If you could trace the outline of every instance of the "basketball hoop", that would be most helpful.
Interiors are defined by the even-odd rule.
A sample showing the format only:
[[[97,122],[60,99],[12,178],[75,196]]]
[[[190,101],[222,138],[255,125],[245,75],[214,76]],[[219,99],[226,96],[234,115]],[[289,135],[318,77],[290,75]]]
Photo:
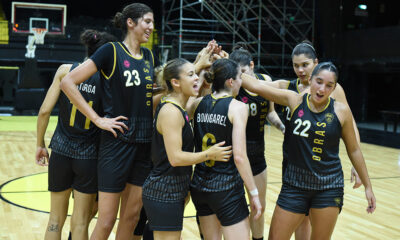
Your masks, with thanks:
[[[47,32],[47,28],[32,28],[31,27],[30,32],[33,33],[33,36],[31,35],[28,36],[28,43],[26,46],[27,51],[25,55],[26,58],[35,58],[36,43],[37,44],[44,44],[44,37]]]
[[[47,30],[46,28],[32,28],[32,31],[34,35],[35,43],[36,44],[44,44],[44,37],[48,31]]]

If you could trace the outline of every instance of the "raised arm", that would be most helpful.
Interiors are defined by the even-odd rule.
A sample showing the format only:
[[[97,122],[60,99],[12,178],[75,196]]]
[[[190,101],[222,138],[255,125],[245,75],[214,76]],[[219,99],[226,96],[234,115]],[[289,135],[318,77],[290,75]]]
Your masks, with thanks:
[[[195,71],[199,76],[199,74],[202,69],[209,68],[211,65],[212,64],[211,57],[216,47],[215,44],[211,44],[212,41],[210,41],[207,46],[207,47],[204,48],[197,54],[196,59],[194,63],[195,67]]]
[[[43,166],[47,166],[48,164],[49,156],[44,139],[44,137],[48,124],[51,113],[59,97],[60,91],[60,82],[63,77],[69,72],[72,66],[71,64],[62,64],[57,70],[52,83],[41,106],[38,114],[37,123],[37,149],[36,153],[35,158],[37,164]]]
[[[233,127],[232,136],[232,142],[234,161],[237,168],[247,190],[250,194],[251,198],[251,209],[258,211],[254,218],[256,219],[260,217],[263,210],[260,202],[258,194],[258,190],[256,186],[252,172],[247,154],[246,145],[246,128],[248,116],[248,108],[244,103],[234,100],[233,99],[230,105],[228,114],[229,118],[232,122]]]
[[[115,118],[103,118],[98,115],[90,106],[85,100],[79,91],[76,86],[83,82],[89,78],[97,72],[97,68],[94,62],[90,58],[83,63],[72,71],[67,74],[62,80],[60,86],[62,90],[68,97],[72,103],[76,106],[79,111],[87,117],[97,126],[102,129],[112,132],[115,137],[118,137],[114,129],[114,128],[119,130],[124,133],[123,128],[127,129],[127,126],[118,120],[124,119],[127,120],[127,118],[123,116],[119,116]]]
[[[275,127],[281,131],[283,134],[285,131],[285,126],[282,122],[275,110],[274,106],[274,102],[270,102],[270,108],[268,110],[267,117],[266,117],[269,122]]]
[[[176,107],[171,104],[165,104],[160,111],[158,115],[156,130],[163,135],[164,144],[169,161],[172,167],[183,166],[188,166],[209,160],[220,161],[228,161],[232,154],[231,146],[224,147],[225,142],[217,143],[206,150],[202,152],[188,152],[182,151],[182,127],[184,126],[185,122],[180,111]]]
[[[281,105],[288,106],[292,109],[296,107],[299,101],[299,94],[295,93],[295,92],[284,89],[279,89],[272,86],[267,82],[258,80],[250,75],[244,73],[241,75],[242,81],[242,86],[252,92],[256,93],[261,96],[273,102],[277,103]]]
[[[278,129],[283,133],[285,132],[285,126],[282,122],[275,110],[274,103],[275,102],[270,101],[270,106],[266,117],[270,124],[274,126]],[[280,88],[279,84],[275,84],[272,81],[271,77],[268,76],[263,74],[265,80],[270,86],[274,86],[275,87]],[[285,80],[280,80],[283,81]],[[275,85],[272,85],[273,84]]]
[[[270,82],[269,83],[268,85],[272,86],[276,88],[283,89],[287,89],[289,84],[289,81],[281,79],[278,80]]]
[[[372,185],[369,178],[367,169],[364,158],[354,132],[352,117],[349,107],[339,102],[335,103],[335,110],[338,114],[339,119],[341,120],[342,128],[342,138],[345,144],[348,155],[354,167],[358,173],[365,188],[365,192],[368,203],[367,213],[371,213],[375,210],[376,206],[376,200],[372,189]]]

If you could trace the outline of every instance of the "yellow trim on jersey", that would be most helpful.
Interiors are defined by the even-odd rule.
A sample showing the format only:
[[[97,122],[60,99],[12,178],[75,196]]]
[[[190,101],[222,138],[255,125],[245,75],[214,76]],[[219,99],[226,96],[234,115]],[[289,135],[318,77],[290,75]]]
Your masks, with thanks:
[[[301,104],[302,102],[298,104],[293,110],[294,111],[291,111],[290,115],[290,119],[288,120],[292,120],[291,119],[293,115],[293,114],[296,110]]]
[[[268,80],[266,79],[271,77],[269,75],[260,73],[260,74],[263,78],[266,82]]]
[[[132,56],[130,52],[126,50],[124,46],[119,42],[118,43],[127,54],[131,57],[137,60],[141,60],[143,57],[143,53],[141,50],[141,57],[139,58],[135,58],[137,57]]]
[[[331,98],[329,96],[328,101],[328,102],[324,108],[320,111],[318,113],[322,112],[327,109],[327,108],[330,104],[330,102]],[[307,93],[307,105],[310,110],[311,111],[312,111],[310,106],[309,103],[309,99],[310,95],[311,94]]]
[[[298,84],[300,80],[298,77],[296,80],[296,88],[298,93],[300,93],[298,86]],[[288,89],[290,85],[291,81],[287,81],[288,83],[286,89]]]
[[[255,77],[260,80],[260,79],[256,73],[254,73]],[[261,75],[263,74],[260,74],[264,79],[261,80],[265,80],[264,76]]]
[[[114,73],[116,65],[116,49],[114,43],[110,42],[113,47],[114,55],[114,59],[112,72],[111,72],[110,76],[107,76],[103,71],[102,69],[101,71],[102,75],[108,80],[110,78],[111,78]]]
[[[298,78],[297,77],[296,86],[297,92],[300,93],[299,86],[300,79]]]
[[[212,98],[216,100],[224,98],[232,97],[232,95],[220,96],[222,97],[217,98],[212,94],[210,94]]]
[[[249,95],[254,96],[258,96],[258,94],[253,93],[248,90],[244,88],[244,89]]]
[[[148,49],[150,52],[152,57],[153,63],[153,68],[154,66],[154,56],[151,50],[147,48],[145,49]]]
[[[169,100],[165,100],[167,99],[161,101],[163,102],[170,103],[175,105],[179,107],[181,109],[186,112],[186,110],[181,106],[177,103],[173,101]]]

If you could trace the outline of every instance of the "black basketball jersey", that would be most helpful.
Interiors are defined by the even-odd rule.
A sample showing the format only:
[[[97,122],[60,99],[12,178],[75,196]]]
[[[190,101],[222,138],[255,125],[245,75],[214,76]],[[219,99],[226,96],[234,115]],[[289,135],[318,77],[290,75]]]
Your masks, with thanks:
[[[269,101],[258,95],[250,92],[244,88],[240,88],[239,92],[236,99],[244,103],[248,106],[249,110],[249,115],[246,130],[246,141],[264,141],[264,127],[270,103]],[[255,73],[256,77],[261,80],[265,80],[264,75]]]
[[[142,54],[141,58],[137,58],[133,57],[124,45],[120,41],[111,43],[114,50],[114,63],[112,72],[108,76],[102,71],[102,77],[104,84],[104,92],[103,103],[105,114],[109,117],[116,117],[122,115],[129,119],[124,123],[130,128],[123,134],[118,130],[118,137],[122,140],[130,142],[141,142],[143,143],[151,141],[152,125],[152,111],[153,65],[153,55],[149,49],[142,47],[140,48]]]
[[[290,126],[289,124],[291,115],[290,110],[291,109],[287,106],[284,106],[284,111],[283,118],[284,116],[283,122],[285,126],[285,131],[282,148],[283,152],[283,161],[287,161],[288,147],[288,140],[290,135],[290,131],[289,130]],[[287,89],[293,91],[297,93],[300,93],[298,86],[300,82],[300,79],[298,78],[289,82],[288,87]]]
[[[185,121],[185,124],[182,129],[182,151],[193,152],[194,149],[193,134],[192,128],[189,122],[189,117],[184,109],[172,102],[163,99],[157,107],[154,119],[152,141],[152,156],[153,168],[149,176],[146,180],[143,186],[143,196],[155,200],[165,202],[171,202],[183,200],[186,197],[189,190],[190,180],[192,172],[192,166],[187,166],[173,167],[169,162],[165,147],[163,135],[158,132],[156,127],[158,115],[161,109],[165,104],[170,103],[172,104],[180,110]]]
[[[100,130],[72,104],[66,95],[61,91],[58,101],[59,105],[59,110],[57,126],[53,136],[49,147],[55,152],[69,157],[81,159],[92,159],[97,158],[97,137]],[[92,77],[77,86],[78,89],[84,98],[93,109],[97,112],[102,112],[101,98],[102,92],[100,77],[100,75],[97,71]],[[71,71],[80,64],[76,63],[71,67]]]
[[[344,187],[342,167],[339,156],[339,145],[341,134],[341,124],[334,110],[334,101],[331,97],[326,107],[322,112],[316,113],[312,112],[309,107],[309,94],[304,94],[302,102],[293,112],[290,122],[290,135],[288,145],[290,150],[288,153],[288,164],[283,179],[284,183],[304,189],[313,190],[321,190]]]
[[[297,79],[290,81],[288,85],[287,89],[293,91],[297,93],[300,93],[298,86],[299,85],[300,79]],[[289,122],[290,120],[290,108],[286,106],[285,105],[284,112],[284,123],[286,127]]]
[[[194,119],[194,135],[196,152],[204,151],[211,146],[222,141],[225,141],[225,146],[229,146],[232,145],[232,131],[233,127],[228,117],[229,106],[234,97],[230,96],[216,98],[211,94],[203,97],[203,98],[195,110]],[[221,162],[209,160],[205,162],[196,165],[192,181],[191,186],[201,191],[210,192],[216,192],[225,191],[233,188],[242,182],[232,156],[228,162]]]

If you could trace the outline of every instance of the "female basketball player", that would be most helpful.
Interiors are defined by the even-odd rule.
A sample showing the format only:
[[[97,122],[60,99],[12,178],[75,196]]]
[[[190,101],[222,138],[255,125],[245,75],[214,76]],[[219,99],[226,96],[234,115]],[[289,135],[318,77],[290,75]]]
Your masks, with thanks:
[[[212,55],[219,54],[222,52],[221,48],[214,39],[208,43],[206,47],[201,50],[198,54],[195,63],[194,61],[195,73],[199,72],[203,69],[210,67],[212,59]],[[141,234],[145,238],[150,234],[153,236],[153,231],[148,230],[148,224],[146,224],[145,231],[149,231],[143,234],[143,227],[147,218],[144,208],[142,208],[140,219],[138,225],[141,224],[142,226],[138,228],[138,226],[136,227],[134,235],[134,239],[141,239]],[[166,83],[163,79],[164,68],[165,64],[162,66],[160,66],[154,69],[154,79],[156,79],[157,85],[166,91],[168,91],[168,87]],[[169,77],[174,76],[179,77],[179,71],[177,64],[171,64],[167,69],[168,75]],[[161,98],[167,94],[163,91],[159,94],[153,96],[153,106],[154,110],[155,110]],[[162,236],[163,239],[167,237],[172,234],[165,231],[166,236]],[[187,63],[183,60],[174,60],[182,63]],[[158,231],[157,235],[165,233],[162,231]],[[197,81],[198,86],[202,85],[201,82]],[[169,88],[170,92],[174,89],[170,89]],[[150,184],[156,183],[155,181]],[[146,217],[143,220],[142,217]],[[173,232],[172,235],[175,233],[177,232]],[[174,66],[173,68],[170,66]],[[163,160],[166,161],[166,159]]]
[[[240,87],[239,93],[236,99],[246,103],[249,109],[249,116],[246,129],[246,141],[248,156],[255,181],[259,194],[260,201],[263,209],[265,209],[266,201],[267,168],[265,158],[264,126],[266,118],[273,125],[283,132],[285,128],[279,117],[274,109],[274,103],[263,98]],[[251,53],[242,44],[238,44],[233,48],[233,52],[228,57],[239,64],[242,73],[248,74],[258,79],[271,82],[271,78],[267,75],[254,73],[254,63]],[[264,213],[255,221],[254,216],[255,212],[251,212],[250,217],[250,225],[253,239],[263,239],[264,231]]]
[[[292,52],[292,56],[293,68],[297,76],[297,79],[291,81],[283,80],[277,80],[272,83],[273,86],[282,89],[286,89],[300,93],[309,90],[310,83],[309,82],[310,76],[314,68],[318,63],[317,54],[311,42],[307,41],[303,41],[294,48]],[[304,220],[296,230],[295,235],[296,240],[309,240],[311,235],[311,227],[309,218],[307,215]],[[338,101],[348,105],[344,91],[340,84],[337,85],[331,96]],[[288,144],[286,144],[291,133],[285,133],[284,139],[282,147],[283,150],[282,177],[286,168],[287,160]],[[361,186],[361,182],[356,171],[352,167],[351,172],[351,182],[355,181],[353,188],[357,188]],[[289,124],[290,114],[289,107],[285,107],[283,116],[285,125]],[[360,141],[358,130],[354,120],[353,121],[354,128],[358,142]]]
[[[257,190],[251,170],[246,150],[246,126],[248,115],[248,109],[245,104],[233,98],[238,94],[241,83],[239,67],[234,61],[227,59],[219,59],[212,64],[210,72],[205,72],[205,78],[208,82],[212,82],[213,93],[205,96],[195,101],[194,106],[198,103],[197,108],[190,108],[188,112],[193,113],[195,145],[196,151],[205,150],[217,143],[223,141],[228,145],[232,145],[233,151],[233,157],[227,162],[217,162],[213,159],[196,165],[191,185],[191,196],[200,219],[201,231],[205,239],[216,239],[220,234],[221,224],[224,239],[249,239],[250,234],[248,217],[249,213],[244,193],[243,182],[250,193],[250,201],[251,207],[256,213],[255,218],[260,217],[262,209]]]
[[[76,107],[70,103],[68,99],[60,90],[59,86],[62,78],[79,64],[63,64],[58,68],[52,84],[40,109],[37,122],[37,143],[36,162],[43,166],[47,165],[48,153],[45,145],[44,138],[50,115],[57,101],[59,100],[59,113],[57,126],[50,144],[52,151],[49,163],[48,175],[49,189],[51,193],[51,206],[49,220],[46,231],[45,239],[61,239],[61,231],[66,218],[71,191],[74,190],[74,208],[71,221],[71,231],[74,239],[88,239],[88,224],[92,216],[92,209],[97,191],[97,158],[99,129],[81,114],[76,111]],[[100,75],[97,73],[81,84],[77,88],[84,97],[86,101],[90,102],[91,106],[98,111],[102,110],[100,98],[101,87],[100,82]],[[91,56],[99,47],[108,42],[115,41],[115,37],[109,34],[92,30],[87,30],[81,34],[81,41],[87,48],[87,55]]]
[[[281,105],[290,107],[291,115],[286,131],[290,135],[287,146],[291,150],[287,152],[287,164],[283,179],[283,183],[271,223],[269,239],[289,239],[296,228],[303,220],[304,216],[309,214],[312,228],[311,239],[330,239],[336,223],[337,218],[343,204],[343,190],[344,184],[342,168],[338,154],[340,137],[345,143],[348,155],[353,165],[359,174],[363,183],[368,204],[367,212],[371,213],[375,210],[376,202],[372,189],[365,162],[355,135],[352,115],[348,106],[330,97],[336,87],[338,75],[336,68],[331,62],[317,64],[310,77],[310,93],[299,94],[292,91],[280,90],[261,83],[250,75],[242,74],[243,82],[243,87]]]
[[[175,59],[168,62],[164,68],[163,75],[169,94],[163,98],[157,108],[154,123],[154,130],[152,140],[152,157],[154,166],[149,176],[143,185],[143,201],[150,225],[150,229],[154,230],[154,238],[163,240],[174,239],[179,240],[181,234],[185,201],[189,191],[189,186],[192,173],[192,165],[208,160],[225,161],[229,160],[231,153],[231,147],[222,147],[224,142],[216,144],[204,151],[193,153],[194,148],[193,135],[192,129],[189,122],[189,118],[184,108],[190,96],[197,96],[200,87],[194,65],[184,59]]]
[[[122,29],[124,36],[124,41],[107,44],[98,50],[92,57],[66,76],[61,83],[61,88],[80,111],[100,128],[107,131],[102,131],[100,140],[98,169],[99,187],[99,218],[90,239],[107,239],[114,225],[121,200],[120,219],[116,235],[116,239],[130,239],[137,223],[142,205],[142,185],[151,168],[150,151],[150,146],[152,130],[152,106],[153,68],[154,60],[151,51],[140,46],[143,43],[147,42],[154,28],[153,11],[147,5],[139,3],[133,3],[126,6],[122,11],[117,13],[114,18],[114,25]],[[104,85],[103,102],[105,117],[100,117],[82,97],[75,87],[97,71],[101,72]]]

